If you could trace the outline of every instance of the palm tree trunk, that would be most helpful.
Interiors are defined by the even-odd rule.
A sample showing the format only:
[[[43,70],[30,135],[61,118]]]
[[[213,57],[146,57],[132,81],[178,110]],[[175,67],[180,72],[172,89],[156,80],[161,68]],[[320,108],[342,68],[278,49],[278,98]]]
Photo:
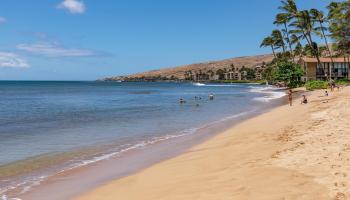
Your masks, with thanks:
[[[332,75],[332,68],[334,68],[334,62],[333,58],[332,53],[329,47],[328,41],[323,29],[323,25],[321,21],[319,21],[321,29],[322,35],[323,36],[325,41],[326,47],[330,56],[331,61],[331,65],[329,69],[329,78],[331,81]]]
[[[309,44],[316,57],[317,61],[319,66],[323,68],[321,69],[324,69],[324,67],[322,63],[321,62],[318,49],[315,49],[313,46],[313,42],[312,38],[311,33],[307,33],[307,37],[309,38]]]
[[[291,52],[293,59],[293,63],[295,58],[295,57],[293,52],[291,44],[288,30],[287,25],[287,23],[284,23],[285,28],[287,37],[287,42],[290,50],[290,54]]]
[[[348,64],[345,53],[345,50],[343,50],[344,62],[345,66],[349,65]]]
[[[285,48],[285,45],[283,41],[282,42],[282,49],[284,56],[286,52]]]
[[[275,59],[276,57],[276,55],[274,50],[274,46],[272,45],[271,46],[272,51],[273,53]]]
[[[349,67],[350,61],[349,55],[347,55],[347,65],[346,66],[349,71],[349,69],[350,65]],[[348,76],[345,77],[348,78]]]

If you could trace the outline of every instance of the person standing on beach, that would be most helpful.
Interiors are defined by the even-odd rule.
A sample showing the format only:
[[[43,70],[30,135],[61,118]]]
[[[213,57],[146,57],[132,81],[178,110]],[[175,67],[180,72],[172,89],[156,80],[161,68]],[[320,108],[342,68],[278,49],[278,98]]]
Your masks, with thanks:
[[[288,100],[291,107],[292,105],[292,91],[293,90],[289,89],[288,94]]]
[[[334,91],[335,83],[333,79],[332,79],[329,81],[329,85],[332,92]]]

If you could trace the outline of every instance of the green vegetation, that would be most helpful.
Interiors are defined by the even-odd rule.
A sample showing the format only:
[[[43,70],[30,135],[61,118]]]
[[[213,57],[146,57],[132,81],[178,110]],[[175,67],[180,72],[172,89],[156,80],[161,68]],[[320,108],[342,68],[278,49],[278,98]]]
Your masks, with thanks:
[[[275,75],[272,73],[275,71],[283,71],[288,70],[290,66],[286,66],[286,69],[273,69],[276,67],[281,67],[281,64],[275,64],[281,61],[279,60],[287,60],[296,63],[298,62],[298,57],[307,56],[316,58],[319,66],[323,66],[320,60],[320,57],[331,57],[331,66],[334,66],[333,57],[336,56],[343,56],[349,65],[350,61],[350,0],[336,1],[331,2],[327,7],[328,13],[325,14],[323,11],[313,8],[309,10],[300,10],[294,0],[282,0],[279,8],[280,12],[276,16],[274,24],[282,28],[273,30],[271,34],[263,39],[260,47],[270,47],[275,59],[264,72],[264,77],[271,82],[281,79],[285,82],[289,79],[281,74],[277,80]],[[316,41],[321,41],[326,45],[319,45]],[[330,80],[333,77],[329,76]],[[331,44],[329,41],[331,38]],[[332,49],[336,51],[331,51]]]
[[[328,83],[327,81],[313,80],[314,81],[309,81],[305,83],[305,86],[307,90],[325,89],[329,88],[328,87]]]
[[[262,84],[267,82],[264,80],[213,80],[209,82],[216,83],[255,83]]]
[[[350,83],[350,79],[337,79],[335,82],[336,85],[349,85]]]
[[[270,63],[263,74],[264,78],[273,82],[282,82],[284,86],[288,86],[290,88],[294,88],[299,87],[303,85],[303,82],[301,82],[301,78],[304,74],[304,73],[299,64],[293,62],[286,59],[276,59],[271,63]]]
[[[218,69],[216,72],[216,76],[217,74],[219,78],[217,79],[221,80],[224,80],[225,74],[226,73],[226,69],[222,70],[224,69]]]
[[[248,80],[254,80],[256,78],[255,74],[255,70],[250,68],[245,68],[246,74],[245,78]]]
[[[175,82],[182,81],[176,77],[173,75],[172,75],[169,77],[158,75],[156,76],[147,76],[138,77],[124,78],[123,81],[128,82],[156,82],[160,81],[165,82]]]

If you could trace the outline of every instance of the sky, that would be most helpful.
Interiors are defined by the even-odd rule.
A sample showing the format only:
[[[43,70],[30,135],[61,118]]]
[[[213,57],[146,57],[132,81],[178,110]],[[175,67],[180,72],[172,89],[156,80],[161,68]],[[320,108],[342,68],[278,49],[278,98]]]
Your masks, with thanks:
[[[94,80],[110,76],[121,75],[161,68],[235,57],[270,53],[270,49],[259,47],[262,39],[276,28],[272,23],[280,5],[280,0],[25,0],[0,0],[0,80]],[[300,9],[308,9],[312,7],[323,9],[331,0],[296,0]]]

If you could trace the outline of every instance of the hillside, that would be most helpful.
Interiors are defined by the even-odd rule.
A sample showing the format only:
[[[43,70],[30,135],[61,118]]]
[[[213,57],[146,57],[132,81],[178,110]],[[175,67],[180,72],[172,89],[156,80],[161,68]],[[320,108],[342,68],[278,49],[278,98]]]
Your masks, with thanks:
[[[193,64],[161,69],[154,70],[133,74],[125,76],[117,76],[105,78],[104,80],[109,81],[115,81],[127,79],[131,79],[145,77],[155,77],[159,76],[163,77],[167,77],[169,78],[173,76],[179,79],[185,79],[185,71],[191,71],[195,72],[200,70],[204,72],[210,70],[214,71],[225,68],[230,68],[232,64],[236,67],[240,67],[244,66],[248,68],[253,68],[269,62],[273,59],[273,55],[269,54],[268,55],[264,55],[250,56],[233,58],[217,61],[213,61]]]

